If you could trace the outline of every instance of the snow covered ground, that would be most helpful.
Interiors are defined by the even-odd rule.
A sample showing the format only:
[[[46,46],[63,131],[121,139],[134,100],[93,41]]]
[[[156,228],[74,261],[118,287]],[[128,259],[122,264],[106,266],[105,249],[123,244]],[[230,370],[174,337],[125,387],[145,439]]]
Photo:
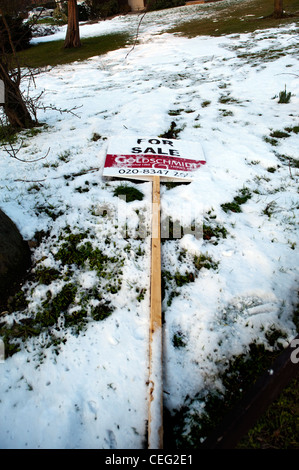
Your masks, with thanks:
[[[43,104],[65,109],[76,107],[75,115],[48,109],[37,117],[46,124],[36,136],[23,135],[23,144],[18,156],[29,163],[12,160],[2,147],[0,162],[0,206],[16,223],[25,239],[32,240],[40,230],[48,235],[32,250],[36,270],[54,269],[59,273],[46,283],[31,280],[23,288],[28,305],[26,309],[0,317],[7,325],[36,316],[68,285],[76,288],[72,301],[54,324],[21,344],[20,350],[0,364],[0,448],[51,448],[142,449],[146,441],[150,270],[150,229],[151,182],[126,182],[143,193],[143,199],[127,203],[112,194],[120,182],[104,179],[102,174],[108,137],[114,136],[156,136],[166,133],[173,121],[180,130],[179,139],[202,143],[207,164],[199,169],[194,180],[189,185],[161,186],[162,219],[182,220],[189,208],[202,215],[202,222],[214,230],[215,237],[202,239],[183,233],[181,239],[165,241],[162,247],[162,268],[167,280],[163,309],[165,320],[163,334],[165,406],[171,411],[181,407],[185,399],[205,390],[221,389],[219,375],[233,356],[247,351],[252,340],[268,346],[266,334],[274,328],[282,332],[281,342],[286,345],[297,333],[292,317],[298,289],[298,170],[293,163],[298,157],[298,126],[299,92],[297,43],[298,35],[295,25],[247,34],[187,39],[158,31],[186,16],[196,14],[196,6],[146,14],[140,30],[139,44],[84,61],[56,67],[36,77],[36,96],[44,89]],[[63,248],[71,248],[70,233],[83,236],[77,245],[101,254],[104,267],[102,277],[86,253],[86,263],[63,262]],[[124,16],[90,26],[81,26],[81,37],[136,29],[139,16]],[[90,319],[80,333],[66,326],[63,318],[82,311],[83,302]],[[239,212],[225,211],[222,205],[243,194],[249,196]],[[112,313],[102,321],[92,320],[92,314],[103,302],[110,305]],[[285,89],[293,94],[288,104],[278,104],[278,94]],[[194,256],[210,259],[210,269],[195,267]],[[134,236],[142,220],[147,230],[144,237]],[[182,278],[187,273],[193,282],[175,284],[179,272]]]

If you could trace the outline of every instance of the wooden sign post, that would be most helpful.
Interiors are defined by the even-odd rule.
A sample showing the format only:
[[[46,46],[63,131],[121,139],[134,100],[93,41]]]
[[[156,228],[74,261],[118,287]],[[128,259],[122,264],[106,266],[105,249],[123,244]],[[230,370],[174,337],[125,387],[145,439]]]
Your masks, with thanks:
[[[160,224],[160,176],[153,176],[152,206],[152,223],[151,258],[151,285],[150,308],[149,356],[149,401],[148,424],[148,449],[163,449],[163,378],[162,325],[162,317],[161,274],[161,247]]]
[[[170,139],[141,137],[131,136],[111,138],[108,148],[103,172],[103,176],[116,177],[153,181],[152,198],[151,286],[150,303],[149,354],[149,384],[148,437],[148,449],[163,449],[163,375],[162,320],[161,271],[161,242],[160,219],[160,181],[192,181],[195,171],[205,163],[205,159],[201,145],[197,143]]]

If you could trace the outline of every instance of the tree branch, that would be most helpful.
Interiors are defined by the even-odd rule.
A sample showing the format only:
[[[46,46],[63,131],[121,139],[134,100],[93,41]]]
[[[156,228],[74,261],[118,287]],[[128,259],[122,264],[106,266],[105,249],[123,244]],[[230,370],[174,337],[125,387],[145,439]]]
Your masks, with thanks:
[[[7,144],[3,144],[4,149],[7,154],[12,158],[24,163],[32,163],[37,162],[46,158],[48,155],[50,151],[50,147],[48,150],[45,156],[32,160],[27,160],[19,158],[17,155],[21,149],[23,144],[23,141],[21,141],[20,145],[17,149],[15,148],[14,148],[13,144],[9,142],[7,146]]]
[[[127,54],[125,58],[126,60],[128,56],[132,51],[133,51],[137,43],[139,34],[139,31],[141,24],[142,21],[147,12],[144,12],[143,15],[142,15],[137,28],[135,39],[133,46],[129,52]]]

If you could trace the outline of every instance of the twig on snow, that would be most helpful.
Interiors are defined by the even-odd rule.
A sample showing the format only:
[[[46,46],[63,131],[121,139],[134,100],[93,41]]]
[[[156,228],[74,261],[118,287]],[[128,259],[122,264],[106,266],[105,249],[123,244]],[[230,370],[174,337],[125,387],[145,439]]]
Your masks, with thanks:
[[[139,31],[141,24],[142,21],[147,12],[144,12],[143,15],[142,15],[137,28],[134,44],[133,45],[129,52],[127,54],[125,58],[126,60],[128,56],[132,51],[133,51],[137,43],[138,39]]]

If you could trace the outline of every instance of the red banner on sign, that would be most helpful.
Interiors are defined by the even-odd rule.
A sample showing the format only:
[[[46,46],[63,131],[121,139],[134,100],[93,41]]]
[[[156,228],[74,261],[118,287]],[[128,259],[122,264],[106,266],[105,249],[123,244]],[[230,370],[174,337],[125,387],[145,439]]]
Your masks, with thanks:
[[[145,169],[150,168],[170,170],[191,171],[197,170],[200,166],[206,163],[204,160],[193,160],[189,159],[172,157],[168,156],[164,157],[160,155],[146,155],[142,154],[134,155],[119,155],[107,154],[106,157],[105,168],[112,168],[114,167],[119,168],[136,168]]]

